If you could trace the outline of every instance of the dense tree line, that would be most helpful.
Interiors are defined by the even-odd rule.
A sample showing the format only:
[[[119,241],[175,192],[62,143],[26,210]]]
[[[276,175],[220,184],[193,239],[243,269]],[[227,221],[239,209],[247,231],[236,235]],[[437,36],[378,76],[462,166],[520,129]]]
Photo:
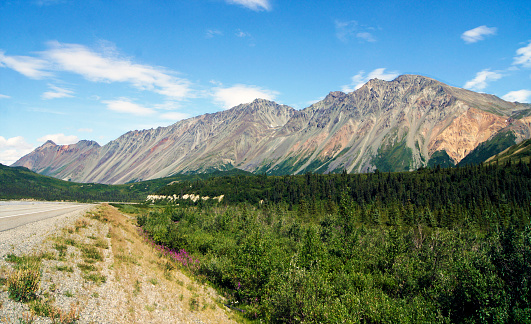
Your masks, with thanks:
[[[356,174],[329,174],[325,175],[308,173],[304,175],[270,176],[265,175],[222,177],[211,178],[194,181],[183,181],[162,188],[156,193],[162,195],[181,195],[190,193],[212,197],[224,194],[224,204],[243,203],[287,204],[289,210],[299,210],[312,216],[319,214],[331,213],[346,204],[365,218],[370,213],[380,213],[380,222],[396,223],[401,222],[410,225],[420,222],[449,227],[465,222],[486,225],[499,221],[500,216],[506,224],[512,218],[519,219],[522,226],[526,221],[530,212],[531,196],[531,170],[528,163],[508,163],[503,165],[483,165],[452,168],[437,168],[422,169],[416,172]],[[492,210],[506,210],[503,215],[493,216]],[[381,211],[381,206],[391,206],[390,212]],[[186,200],[180,204],[190,204]]]

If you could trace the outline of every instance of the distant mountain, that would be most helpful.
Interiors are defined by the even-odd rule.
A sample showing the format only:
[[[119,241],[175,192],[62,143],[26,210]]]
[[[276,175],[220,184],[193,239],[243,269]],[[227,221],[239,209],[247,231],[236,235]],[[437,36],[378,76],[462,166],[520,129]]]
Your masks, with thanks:
[[[58,146],[48,142],[14,164],[63,179],[84,182],[121,183],[157,178],[179,173],[192,173],[237,168],[253,172],[273,174],[294,174],[308,172],[338,172],[344,170],[349,172],[394,171],[412,170],[431,165],[453,165],[460,162],[483,143],[497,144],[486,153],[477,153],[472,163],[486,159],[509,146],[531,137],[531,105],[507,102],[493,95],[483,94],[449,86],[427,77],[412,75],[402,75],[392,81],[372,80],[352,93],[332,92],[324,99],[301,111],[261,99],[228,110],[187,119],[166,127],[148,130],[129,132],[102,147],[93,142],[83,141],[75,145]],[[505,134],[503,146],[498,144],[500,135]]]
[[[56,145],[53,141],[49,140],[47,142],[19,160],[12,166],[23,166],[38,173],[51,176],[65,180],[75,179],[79,178],[78,175],[86,167],[85,162],[90,161],[96,158],[101,147],[97,142],[84,140],[72,145]],[[64,177],[57,176],[60,174],[65,174]]]

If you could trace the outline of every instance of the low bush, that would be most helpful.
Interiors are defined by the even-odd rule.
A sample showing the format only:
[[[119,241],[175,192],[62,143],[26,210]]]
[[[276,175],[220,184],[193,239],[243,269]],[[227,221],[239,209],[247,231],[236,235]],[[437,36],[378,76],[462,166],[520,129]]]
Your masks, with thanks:
[[[24,268],[13,271],[8,277],[7,280],[7,284],[9,295],[9,297],[15,301],[22,302],[27,302],[36,299],[38,291],[40,287],[40,282],[41,276],[40,272],[38,268]]]

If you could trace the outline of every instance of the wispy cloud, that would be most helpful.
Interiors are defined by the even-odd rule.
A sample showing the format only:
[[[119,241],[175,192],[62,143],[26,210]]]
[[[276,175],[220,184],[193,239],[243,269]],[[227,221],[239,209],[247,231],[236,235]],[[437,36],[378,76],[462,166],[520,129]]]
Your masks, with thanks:
[[[57,133],[59,134],[49,134],[39,138],[36,140],[43,143],[49,140],[53,141],[55,144],[60,145],[66,145],[78,143],[79,139],[77,136],[73,135],[66,135],[62,133]]]
[[[212,38],[216,36],[223,36],[223,32],[219,30],[212,29],[208,29],[206,32],[206,38]]]
[[[513,65],[520,65],[523,67],[527,68],[531,68],[531,40],[528,45],[524,47],[517,49],[516,54],[517,54],[514,59]]]
[[[336,20],[335,23],[336,36],[341,42],[347,43],[351,39],[356,38],[361,41],[366,42],[376,42],[376,39],[372,33],[374,28],[362,25],[361,25],[356,21],[344,21]]]
[[[10,96],[2,94],[0,94],[0,99],[7,99],[12,98]]]
[[[49,85],[49,86],[52,90],[53,91],[48,91],[44,93],[43,94],[41,98],[46,100],[53,99],[69,97],[72,97],[73,91],[68,89],[61,88],[53,85]]]
[[[279,93],[276,91],[265,89],[257,86],[251,85],[238,84],[232,87],[224,88],[214,88],[212,96],[217,103],[221,104],[224,109],[228,109],[243,103],[249,103],[258,98],[270,100],[274,100]]]
[[[531,102],[531,90],[523,89],[522,90],[512,91],[503,96],[502,99],[506,100],[507,101],[515,102],[515,101],[523,103],[527,103]]]
[[[78,44],[65,44],[53,41],[48,43],[49,49],[39,53],[40,57],[18,56],[6,56],[4,52],[0,52],[0,66],[10,68],[30,78],[39,79],[52,76],[52,72],[68,72],[77,74],[92,82],[121,82],[130,84],[137,89],[150,91],[178,100],[192,96],[191,84],[188,80],[177,77],[175,72],[162,68],[133,62],[129,59],[123,58],[118,55],[116,49],[111,46],[105,46],[98,52]]]
[[[118,100],[114,100],[102,101],[103,103],[107,105],[107,108],[112,111],[140,116],[146,116],[154,114],[155,110],[151,108],[147,108],[132,102],[127,99],[123,98]]]
[[[356,90],[360,88],[367,82],[372,79],[378,79],[388,81],[395,79],[399,75],[399,71],[391,71],[385,72],[386,68],[378,68],[365,75],[365,71],[361,71],[357,74],[352,77],[352,83],[342,87],[342,91],[347,93]]]
[[[20,136],[5,139],[3,136],[0,136],[0,163],[6,165],[10,165],[14,163],[21,157],[29,153],[33,150],[33,146],[25,141],[24,137]]]
[[[360,32],[356,34],[356,36],[357,38],[362,39],[368,42],[375,42],[376,40],[372,34],[368,32]]]
[[[93,129],[91,128],[81,128],[76,131],[81,132],[92,133],[93,131]]]
[[[477,73],[475,78],[465,83],[464,88],[467,89],[476,91],[480,91],[486,88],[489,82],[495,81],[501,78],[502,76],[503,75],[497,72],[490,71],[490,69],[486,69]]]
[[[30,78],[35,79],[41,79],[52,75],[47,70],[49,67],[49,63],[42,59],[33,57],[25,56],[6,56],[3,51],[0,51],[0,67],[5,67],[10,68]]]
[[[238,29],[235,34],[238,37],[243,38],[248,37],[252,37],[250,33],[242,31],[243,30]]]
[[[497,27],[488,27],[484,25],[465,31],[461,36],[462,39],[468,44],[477,42],[484,39],[487,36],[491,35],[495,35],[497,31]]]
[[[229,4],[236,4],[245,7],[254,11],[264,11],[262,10],[268,11],[272,10],[272,8],[269,0],[227,0],[225,1]]]
[[[190,92],[190,85],[189,81],[172,76],[170,71],[160,68],[134,63],[127,59],[116,57],[112,52],[104,54],[94,52],[83,45],[73,44],[63,44],[54,41],[50,43],[51,48],[42,54],[56,64],[58,69],[78,74],[90,81],[97,82],[124,82],[129,83],[139,89],[152,91],[167,96],[175,98],[185,98]]]

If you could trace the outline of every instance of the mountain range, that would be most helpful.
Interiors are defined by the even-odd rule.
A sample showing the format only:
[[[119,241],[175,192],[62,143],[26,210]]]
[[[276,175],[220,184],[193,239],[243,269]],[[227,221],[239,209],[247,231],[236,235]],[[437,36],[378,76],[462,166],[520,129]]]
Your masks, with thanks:
[[[531,138],[531,105],[505,101],[495,96],[453,87],[427,77],[415,75],[402,75],[391,81],[373,79],[352,93],[331,92],[322,100],[302,110],[262,99],[211,114],[206,114],[180,121],[167,127],[129,132],[103,146],[93,141],[81,141],[72,145],[57,145],[50,140],[12,165],[23,166],[42,174],[73,181],[117,184],[164,177],[180,173],[208,172],[236,168],[256,173],[279,174],[298,174],[308,172],[371,172],[377,169],[383,171],[408,171],[427,166],[482,162],[512,145]]]

